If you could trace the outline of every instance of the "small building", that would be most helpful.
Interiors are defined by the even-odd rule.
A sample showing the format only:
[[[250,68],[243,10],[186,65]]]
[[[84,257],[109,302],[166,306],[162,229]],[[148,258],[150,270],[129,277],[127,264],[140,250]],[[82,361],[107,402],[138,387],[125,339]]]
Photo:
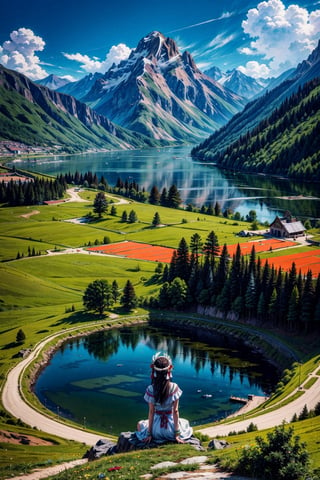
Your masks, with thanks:
[[[290,212],[285,212],[285,216],[281,218],[277,216],[274,221],[270,225],[270,235],[279,238],[294,238],[304,236],[306,230],[301,221],[299,221],[291,216]]]

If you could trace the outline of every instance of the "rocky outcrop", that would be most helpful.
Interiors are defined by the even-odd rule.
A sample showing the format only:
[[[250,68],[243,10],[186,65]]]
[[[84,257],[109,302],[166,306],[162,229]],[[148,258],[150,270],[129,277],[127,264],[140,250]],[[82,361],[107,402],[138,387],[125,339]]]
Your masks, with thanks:
[[[119,435],[117,443],[115,443],[107,439],[101,439],[92,447],[86,452],[83,458],[88,458],[89,462],[90,461],[94,460],[106,455],[112,455],[120,453],[125,453],[134,450],[139,450],[149,448],[155,448],[159,446],[159,443],[152,441],[150,443],[146,443],[138,440],[134,432],[127,431],[129,432],[123,432]],[[196,450],[200,451],[204,451],[204,449],[201,445],[200,441],[196,437],[192,436],[185,442],[193,446]]]

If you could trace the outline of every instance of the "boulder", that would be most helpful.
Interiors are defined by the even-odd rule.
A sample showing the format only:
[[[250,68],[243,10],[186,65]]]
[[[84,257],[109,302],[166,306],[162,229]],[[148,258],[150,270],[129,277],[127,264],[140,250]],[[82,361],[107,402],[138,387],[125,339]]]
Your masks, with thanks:
[[[223,440],[212,439],[209,443],[208,446],[209,449],[218,450],[223,449],[229,446],[229,443]]]

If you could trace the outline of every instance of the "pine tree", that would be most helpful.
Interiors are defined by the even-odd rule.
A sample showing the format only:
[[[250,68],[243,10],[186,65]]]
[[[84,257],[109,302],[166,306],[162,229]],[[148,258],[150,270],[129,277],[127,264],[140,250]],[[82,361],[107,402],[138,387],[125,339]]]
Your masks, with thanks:
[[[164,187],[161,193],[160,200],[160,205],[163,206],[168,206],[168,196],[167,189]]]
[[[308,270],[306,279],[301,299],[301,321],[304,327],[305,332],[308,332],[312,323],[313,318],[314,304],[314,291],[312,278],[312,274],[311,270]]]
[[[93,209],[95,213],[97,213],[99,218],[101,218],[103,213],[105,213],[107,210],[108,206],[106,198],[104,193],[102,192],[98,192],[95,198],[93,205]]]
[[[288,327],[290,331],[297,330],[298,323],[299,317],[299,292],[297,286],[295,285],[292,290],[289,302],[289,306],[287,319]]]
[[[121,299],[121,303],[124,309],[128,311],[129,311],[136,307],[137,305],[137,300],[138,300],[135,293],[134,287],[130,280],[127,280],[126,284],[123,291],[123,295]]]
[[[138,217],[135,211],[133,210],[132,209],[129,213],[128,220],[129,223],[136,223],[138,221]]]
[[[253,273],[251,273],[249,282],[245,295],[245,306],[249,315],[249,319],[251,317],[254,312],[256,304],[256,294],[255,281]]]
[[[220,216],[221,214],[221,207],[219,203],[217,202],[216,201],[214,209],[215,215],[216,216]]]
[[[115,205],[113,205],[112,204],[110,213],[112,216],[116,216],[117,214],[117,209]]]
[[[158,212],[155,212],[152,222],[152,225],[155,226],[155,227],[160,225],[161,223],[161,221],[160,216]]]
[[[218,239],[214,231],[211,231],[208,235],[204,244],[203,249],[204,252],[209,261],[211,268],[214,269],[214,266],[216,257],[218,257],[220,252],[219,248]]]
[[[117,301],[120,296],[120,290],[118,284],[116,280],[113,280],[111,288],[112,292],[112,295],[114,302],[118,302]]]
[[[271,294],[270,300],[268,306],[268,311],[269,317],[272,322],[275,325],[277,323],[278,313],[278,296],[276,288],[274,288]]]
[[[124,210],[121,217],[121,221],[122,223],[126,223],[128,220],[128,215],[126,210]]]
[[[214,289],[216,294],[220,293],[220,292],[223,287],[223,286],[227,281],[229,266],[230,257],[227,249],[227,245],[225,244],[224,243],[220,257],[218,266],[215,278],[215,285]]]
[[[16,336],[16,342],[20,344],[24,342],[26,338],[26,336],[23,330],[21,329],[19,329]]]
[[[194,257],[194,262],[197,266],[199,262],[199,258],[201,251],[202,247],[202,243],[201,236],[197,233],[196,233],[192,235],[190,241],[190,249]]]
[[[183,237],[180,241],[177,251],[176,257],[175,276],[180,278],[184,280],[188,280],[189,276],[189,263],[190,265],[189,250],[188,245],[186,241]]]
[[[235,255],[233,257],[232,265],[230,273],[230,288],[231,300],[233,301],[236,297],[240,295],[241,291],[241,251],[240,246],[238,243]]]
[[[158,188],[155,186],[154,185],[151,189],[149,197],[149,203],[155,205],[159,205],[160,203],[160,194]]]
[[[257,308],[257,314],[260,320],[264,320],[266,316],[266,302],[265,297],[263,292],[261,292],[259,296],[259,298]]]
[[[176,186],[176,185],[173,184],[170,188],[168,192],[167,202],[167,206],[171,208],[178,208],[182,201],[181,198],[180,194]]]

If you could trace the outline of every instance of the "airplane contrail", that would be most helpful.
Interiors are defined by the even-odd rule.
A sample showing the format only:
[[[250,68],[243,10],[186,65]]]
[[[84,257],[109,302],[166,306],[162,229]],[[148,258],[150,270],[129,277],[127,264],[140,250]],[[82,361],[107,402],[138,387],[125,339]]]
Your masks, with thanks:
[[[234,15],[235,14],[231,12],[227,12],[225,13],[224,13],[219,17],[207,20],[194,24],[186,26],[173,30],[167,33],[173,33],[188,29],[200,26],[206,24],[222,20],[230,17]]]

